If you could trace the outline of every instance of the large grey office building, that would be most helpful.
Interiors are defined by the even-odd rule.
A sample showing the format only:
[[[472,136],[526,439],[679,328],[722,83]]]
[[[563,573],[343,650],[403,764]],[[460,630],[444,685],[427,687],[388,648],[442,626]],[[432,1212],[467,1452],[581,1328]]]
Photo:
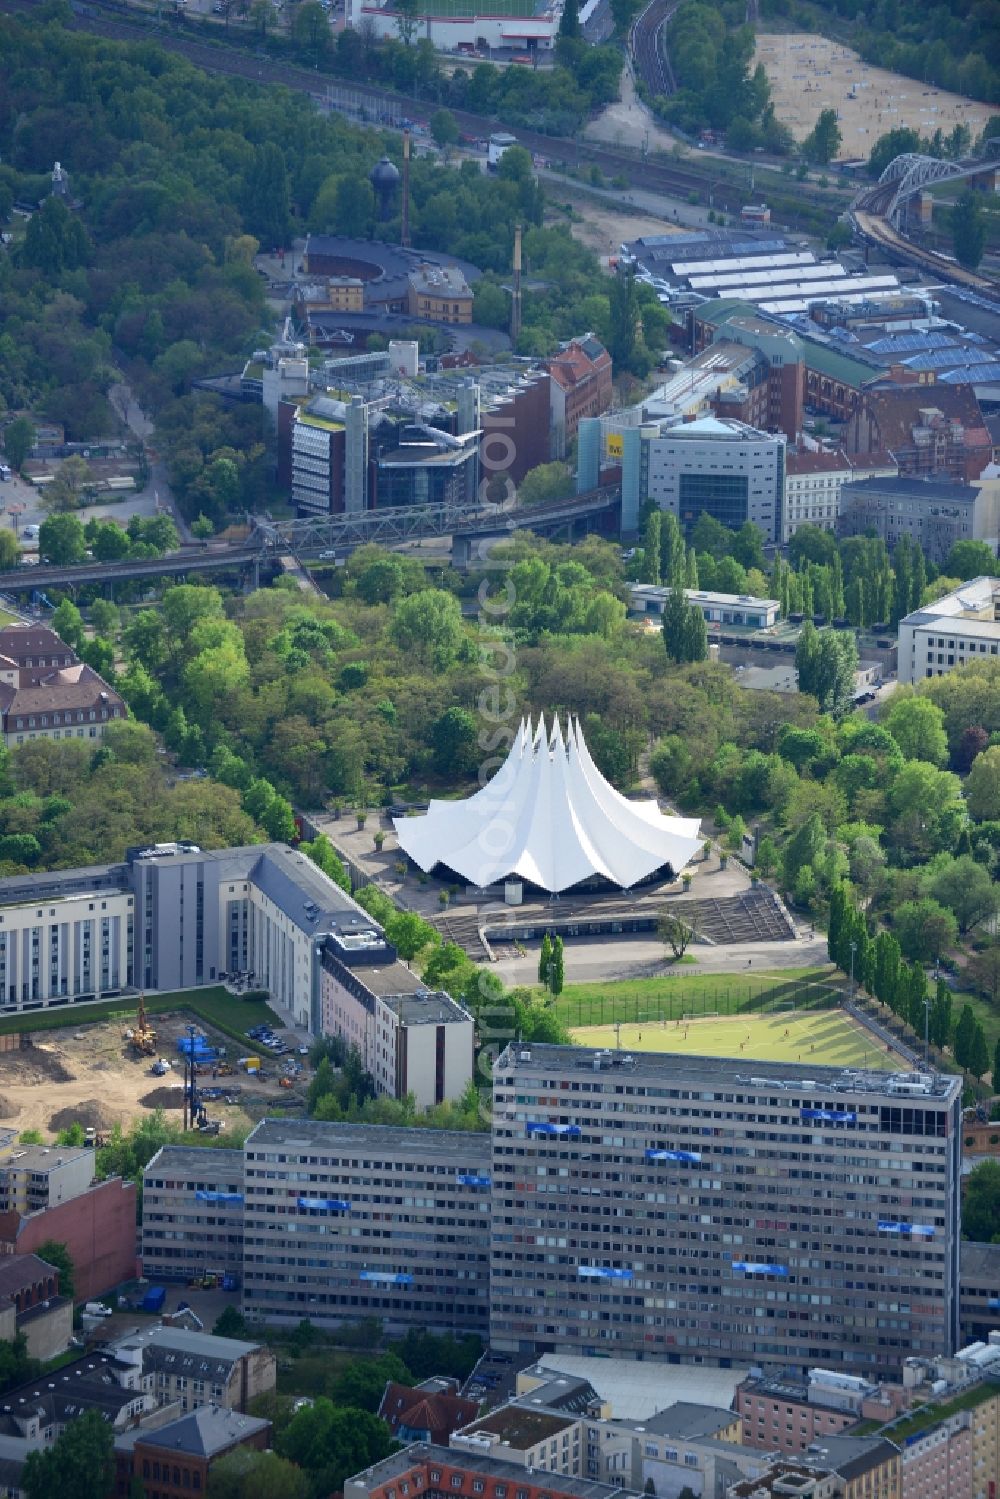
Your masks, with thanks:
[[[495,1064],[492,1151],[491,1340],[500,1348],[707,1362],[836,1367],[859,1373],[897,1371],[904,1357],[948,1353],[957,1346],[961,1079],[842,1070],[831,1068],[511,1044]]]
[[[489,1320],[490,1146],[489,1135],[425,1129],[268,1119],[258,1124],[245,1146],[244,1271],[244,1314],[254,1320],[297,1323],[303,1316],[319,1323],[378,1316],[389,1330],[412,1325],[449,1331],[487,1333]]]

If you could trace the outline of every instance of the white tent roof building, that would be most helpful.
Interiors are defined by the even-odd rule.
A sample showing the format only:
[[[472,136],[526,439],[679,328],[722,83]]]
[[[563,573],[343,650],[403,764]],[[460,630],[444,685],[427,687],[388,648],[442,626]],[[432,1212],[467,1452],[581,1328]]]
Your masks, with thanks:
[[[617,792],[599,772],[588,750],[578,720],[569,718],[564,736],[558,717],[547,732],[543,715],[534,727],[530,718],[522,720],[509,756],[491,782],[463,802],[432,800],[426,815],[393,819],[400,847],[424,872],[443,865],[476,886],[486,887],[504,879],[519,878],[553,894],[598,878],[627,890],[669,865],[676,876],[700,848],[699,821],[663,815],[655,799],[633,802]]]

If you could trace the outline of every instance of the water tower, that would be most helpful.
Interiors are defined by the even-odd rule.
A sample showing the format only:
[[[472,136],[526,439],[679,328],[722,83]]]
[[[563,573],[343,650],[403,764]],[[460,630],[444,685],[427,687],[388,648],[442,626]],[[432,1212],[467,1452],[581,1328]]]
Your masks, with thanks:
[[[376,196],[379,220],[383,222],[392,217],[393,201],[400,176],[399,170],[385,154],[376,164],[372,170],[369,177]]]

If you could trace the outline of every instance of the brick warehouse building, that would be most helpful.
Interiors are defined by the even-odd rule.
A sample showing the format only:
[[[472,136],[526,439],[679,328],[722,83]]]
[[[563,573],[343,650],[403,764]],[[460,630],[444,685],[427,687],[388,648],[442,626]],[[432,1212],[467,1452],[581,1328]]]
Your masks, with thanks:
[[[0,1254],[35,1254],[48,1239],[65,1243],[74,1266],[75,1297],[87,1301],[134,1277],[136,1266],[136,1184],[114,1178],[96,1184],[66,1201],[43,1210],[25,1214],[14,1211],[0,1213]]]

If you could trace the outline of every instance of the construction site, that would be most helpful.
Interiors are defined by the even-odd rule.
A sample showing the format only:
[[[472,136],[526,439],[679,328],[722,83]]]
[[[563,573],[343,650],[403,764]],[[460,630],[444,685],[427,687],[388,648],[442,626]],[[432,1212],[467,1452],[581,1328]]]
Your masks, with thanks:
[[[124,1129],[154,1109],[163,1109],[172,1123],[202,1128],[207,1134],[245,1130],[278,1104],[286,1112],[304,1108],[310,1070],[306,1058],[295,1053],[273,1056],[248,1038],[242,1045],[192,1014],[180,1010],[147,1016],[141,1000],[136,1010],[88,1025],[81,1013],[76,1025],[8,1036],[0,1056],[0,1124],[20,1131],[36,1130],[48,1138],[78,1122],[89,1140],[99,1145],[116,1125]],[[192,1028],[195,1033],[195,1113],[192,1119],[187,1106],[186,1073]]]

